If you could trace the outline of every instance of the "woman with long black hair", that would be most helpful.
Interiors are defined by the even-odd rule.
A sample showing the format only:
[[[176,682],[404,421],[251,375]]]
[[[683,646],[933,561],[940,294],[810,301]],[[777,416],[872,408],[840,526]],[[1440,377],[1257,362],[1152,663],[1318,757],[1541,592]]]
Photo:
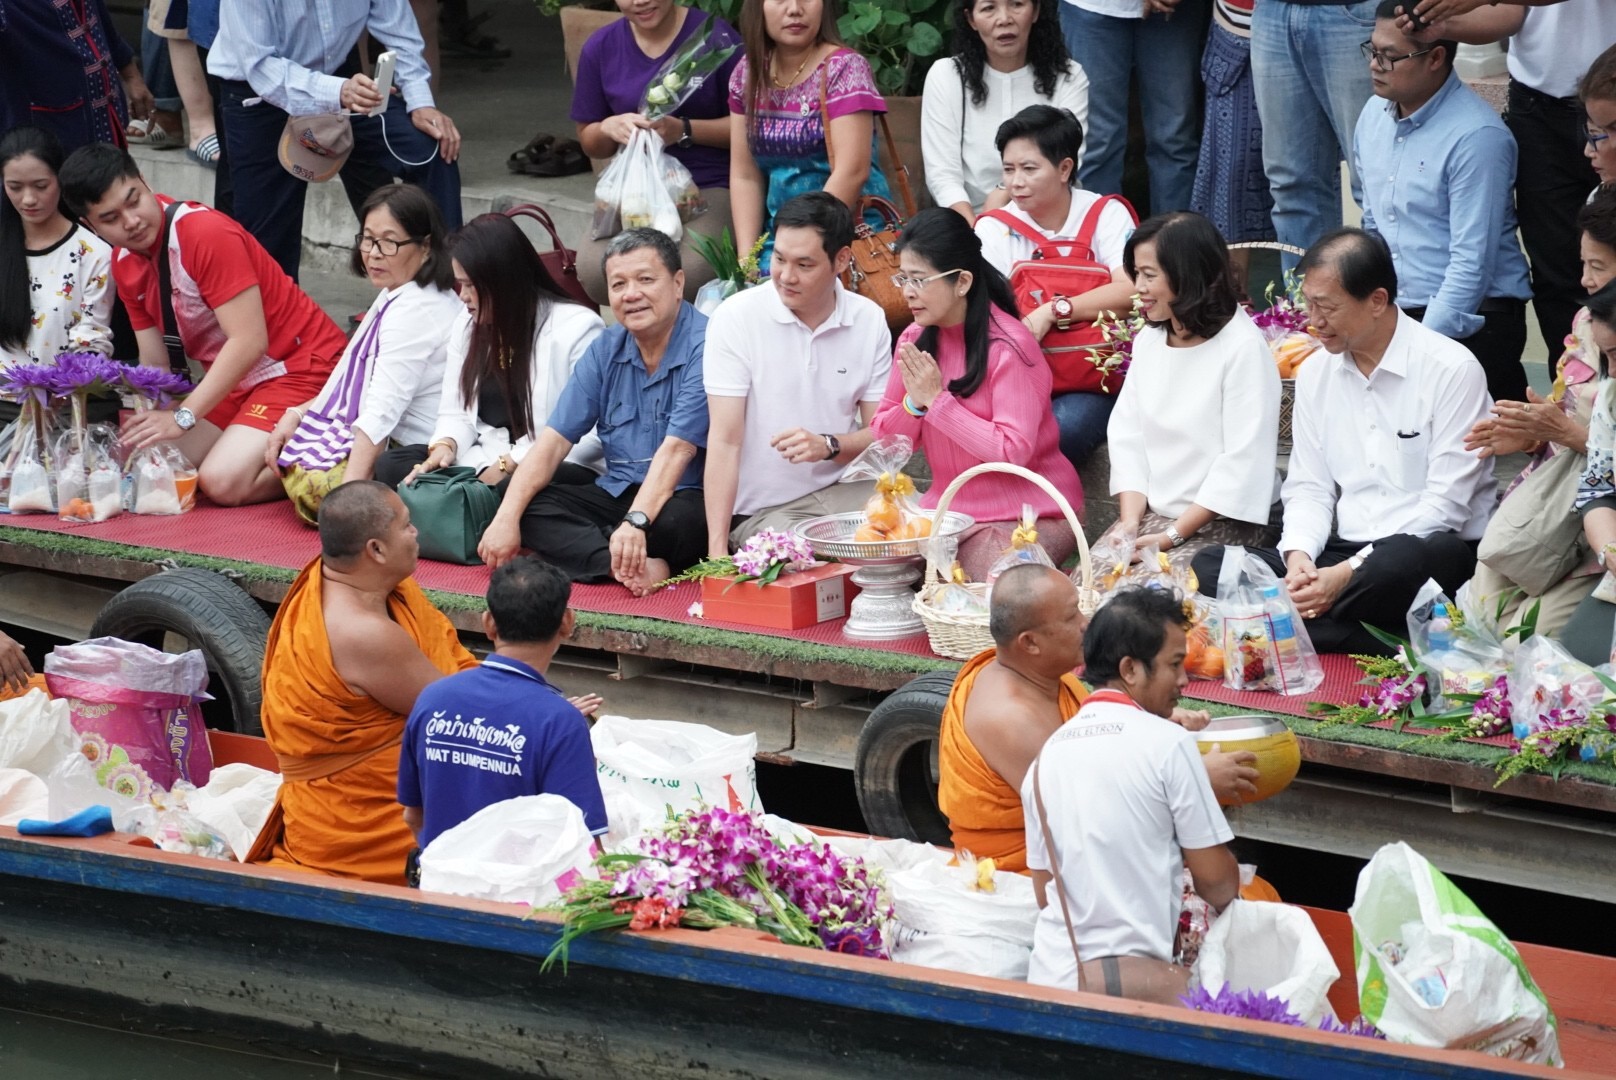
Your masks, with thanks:
[[[932,208],[913,216],[897,242],[901,270],[894,280],[904,292],[916,322],[899,336],[888,387],[871,426],[877,439],[906,434],[925,453],[933,475],[933,487],[920,499],[922,507],[931,509],[946,486],[963,471],[985,462],[1009,462],[1045,476],[1081,513],[1082,493],[1076,470],[1060,451],[1058,429],[1048,403],[1052,376],[1038,343],[1017,315],[1008,280],[983,258],[980,241],[964,218],[950,209]],[[977,522],[962,535],[958,558],[967,575],[981,579],[1008,545],[1026,503],[1037,513],[1039,542],[1057,566],[1075,549],[1075,537],[1061,512],[1046,492],[1024,481],[1008,476],[963,487],[951,505]]]
[[[455,465],[478,469],[480,479],[501,491],[543,427],[580,357],[605,326],[596,312],[572,300],[555,285],[529,240],[512,219],[492,212],[475,218],[452,236],[449,247],[456,285],[466,309],[451,328],[438,419],[429,443],[397,447],[384,453],[376,464],[375,478],[393,487],[417,474]],[[575,446],[556,474],[560,479],[575,471],[573,482],[585,482],[604,471],[600,442],[591,432]]]
[[[0,367],[29,362],[48,362],[61,352],[96,352],[109,356],[113,350],[111,323],[115,294],[110,282],[112,247],[74,221],[62,207],[58,174],[65,154],[59,142],[48,130],[22,125],[0,137],[0,172],[6,195],[0,203]]]

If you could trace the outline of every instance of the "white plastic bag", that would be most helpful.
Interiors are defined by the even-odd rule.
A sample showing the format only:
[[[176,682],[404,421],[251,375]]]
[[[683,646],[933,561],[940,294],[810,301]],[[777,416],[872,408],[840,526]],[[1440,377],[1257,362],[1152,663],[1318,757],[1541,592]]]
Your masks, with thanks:
[[[1431,1047],[1465,1049],[1538,1064],[1561,1065],[1556,1018],[1512,944],[1445,876],[1404,842],[1382,846],[1359,876],[1351,909],[1357,977],[1362,1014],[1392,1041]]]
[[[420,854],[421,890],[490,900],[539,906],[554,902],[581,877],[592,872],[591,837],[581,810],[562,795],[544,794],[514,798],[489,805],[461,823],[439,834]]]
[[[1033,945],[1034,932],[1039,910],[1030,877],[996,870],[991,893],[971,888],[976,878],[976,865],[948,867],[945,854],[938,857],[906,869],[887,872],[886,878],[896,916],[888,938],[894,961],[990,977],[1025,981]]]
[[[1191,981],[1215,994],[1226,984],[1236,992],[1259,991],[1288,1002],[1292,1011],[1313,1027],[1326,1012],[1335,1020],[1326,995],[1341,974],[1311,918],[1300,908],[1284,904],[1236,899],[1214,920],[1201,946]]]
[[[1218,584],[1218,606],[1222,620],[1222,648],[1224,656],[1224,685],[1235,690],[1272,690],[1289,696],[1310,692],[1323,682],[1323,670],[1302,619],[1284,587],[1267,564],[1238,545],[1225,547]]]
[[[756,734],[730,735],[704,725],[655,720],[636,720],[618,716],[604,716],[591,727],[591,739],[610,829],[605,840],[608,850],[616,850],[643,831],[661,825],[670,810],[678,814],[704,805],[745,812],[762,810],[756,791]]]
[[[49,812],[44,816],[46,820],[61,821],[95,805],[107,806],[112,813],[114,826],[119,831],[130,831],[135,812],[149,804],[123,795],[98,783],[95,767],[81,754],[75,753],[58,762],[45,777],[49,800]]]
[[[23,769],[0,767],[0,826],[16,826],[19,821],[26,819],[49,819],[49,789],[42,778]]]
[[[78,742],[70,721],[70,709],[67,701],[53,699],[37,688],[21,696],[0,703],[0,768],[22,769],[44,778],[63,759],[78,752]]]
[[[189,793],[187,802],[190,812],[226,841],[237,860],[245,861],[273,807],[282,779],[280,774],[240,762],[214,767],[205,786]]]
[[[134,514],[165,516],[180,514],[194,508],[197,483],[197,469],[174,444],[161,443],[132,454],[125,466],[131,479],[130,510]]]
[[[667,172],[663,167],[663,141],[653,130],[637,127],[626,145],[618,151],[597,181],[592,236],[596,239],[606,239],[625,229],[640,227],[656,228],[677,242],[683,235],[678,203],[667,187]]]

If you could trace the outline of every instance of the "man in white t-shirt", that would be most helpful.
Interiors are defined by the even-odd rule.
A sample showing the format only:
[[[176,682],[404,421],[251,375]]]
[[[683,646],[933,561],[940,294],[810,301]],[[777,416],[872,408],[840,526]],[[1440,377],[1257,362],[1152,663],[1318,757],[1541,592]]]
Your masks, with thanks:
[[[704,484],[710,557],[720,557],[763,529],[785,529],[810,518],[860,509],[873,492],[871,481],[839,483],[844,468],[871,442],[868,424],[883,393],[891,365],[891,336],[881,307],[843,288],[838,279],[850,260],[854,223],[847,206],[828,192],[814,192],[791,199],[776,213],[770,283],[731,296],[713,313],[706,335],[704,371],[710,422]]]
[[[1189,868],[1197,893],[1219,912],[1239,893],[1239,869],[1228,843],[1234,836],[1219,808],[1193,735],[1169,719],[1185,685],[1186,621],[1181,597],[1169,591],[1131,587],[1118,592],[1093,616],[1084,639],[1086,678],[1096,687],[1075,716],[1049,738],[1023,784],[1028,864],[1040,903],[1028,982],[1171,1004],[1187,990],[1188,970],[1172,964],[1183,868]],[[1073,938],[1084,968],[1080,987]]]

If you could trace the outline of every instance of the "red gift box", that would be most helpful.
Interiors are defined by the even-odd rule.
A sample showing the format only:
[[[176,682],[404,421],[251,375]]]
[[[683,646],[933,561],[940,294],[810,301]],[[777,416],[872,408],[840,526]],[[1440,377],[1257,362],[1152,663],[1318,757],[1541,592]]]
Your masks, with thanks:
[[[860,591],[850,578],[856,567],[837,563],[818,563],[806,569],[781,574],[770,586],[749,580],[736,585],[733,577],[706,578],[701,581],[703,613],[706,619],[783,629],[796,629],[847,616],[851,599]]]

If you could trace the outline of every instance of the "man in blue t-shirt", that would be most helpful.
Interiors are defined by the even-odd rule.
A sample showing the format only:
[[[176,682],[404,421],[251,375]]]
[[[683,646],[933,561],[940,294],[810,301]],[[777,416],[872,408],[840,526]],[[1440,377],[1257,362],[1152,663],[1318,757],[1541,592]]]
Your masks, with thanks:
[[[420,847],[491,804],[513,798],[544,793],[562,795],[579,807],[592,834],[605,834],[608,825],[587,723],[579,707],[546,681],[545,674],[559,645],[572,631],[575,616],[568,606],[571,584],[564,572],[530,555],[503,564],[491,577],[482,627],[496,649],[481,665],[430,684],[419,695],[403,732],[397,796]],[[597,700],[574,699],[591,708]]]

